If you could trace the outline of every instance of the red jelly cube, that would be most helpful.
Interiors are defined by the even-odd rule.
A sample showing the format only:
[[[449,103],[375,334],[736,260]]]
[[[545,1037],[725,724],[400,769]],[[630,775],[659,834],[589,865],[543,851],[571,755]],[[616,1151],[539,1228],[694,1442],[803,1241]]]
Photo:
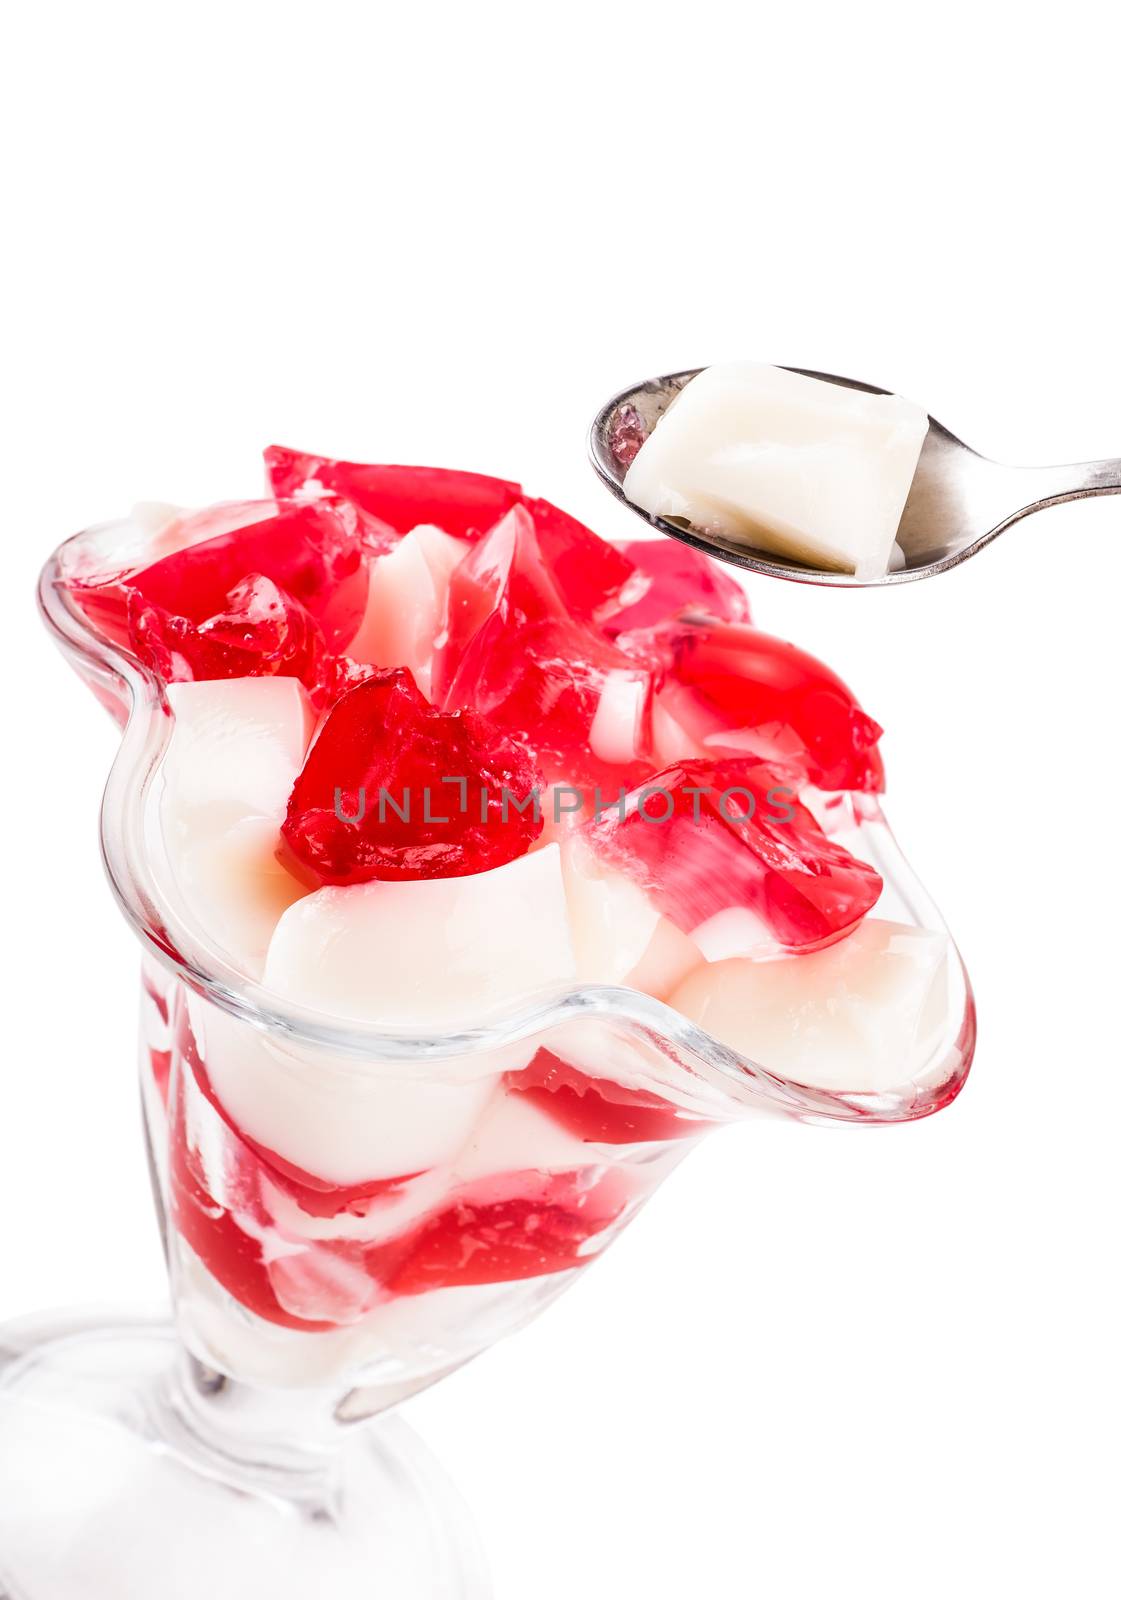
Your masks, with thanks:
[[[630,603],[604,620],[604,629],[612,638],[635,629],[649,629],[688,610],[704,613],[708,617],[731,622],[749,622],[750,614],[748,599],[741,585],[717,562],[689,546],[669,538],[628,542],[621,547],[622,553],[648,581],[641,593]]]
[[[631,465],[648,436],[647,426],[637,409],[629,404],[618,408],[612,421],[609,436],[609,444],[612,455],[617,464],[625,469]]]
[[[419,524],[432,523],[455,536],[468,537],[485,531],[522,498],[519,484],[478,474],[438,468],[365,464],[329,459],[272,445],[264,453],[272,490],[280,499],[327,492],[343,497],[403,535]]]
[[[407,671],[378,672],[343,695],[324,721],[293,789],[282,830],[290,867],[316,884],[353,884],[378,879],[409,879],[466,875],[497,867],[526,852],[544,824],[534,796],[539,780],[535,765],[522,746],[472,712],[441,713],[424,700]]]
[[[883,882],[875,870],[826,836],[778,771],[751,759],[714,762],[681,762],[667,768],[629,796],[623,806],[583,825],[584,836],[604,860],[638,880],[654,902],[683,932],[693,935],[716,914],[735,908],[748,913],[743,921],[760,929],[760,939],[794,952],[821,948],[854,927],[879,898]]]
[[[360,684],[380,675],[384,670],[369,663],[356,661],[345,655],[335,656],[325,655],[320,661],[314,683],[308,685],[313,706],[319,714],[332,708],[342,696]]]
[[[527,497],[517,483],[473,473],[437,468],[366,464],[334,460],[274,446],[264,452],[273,491],[280,497],[327,493],[343,497],[403,535],[419,524],[433,523],[451,535],[469,539],[484,534],[517,505],[529,512],[554,588],[562,596],[567,609],[585,620],[613,603],[636,569],[624,553],[547,500]]]
[[[822,662],[792,644],[740,623],[714,622],[686,617],[659,633],[666,649],[667,673],[660,705],[705,752],[751,754],[798,764],[808,782],[824,790],[883,791],[883,763],[876,747],[883,729],[865,713],[846,684]]]
[[[527,1098],[584,1142],[614,1144],[672,1140],[699,1134],[709,1125],[651,1092],[627,1088],[605,1079],[592,1078],[548,1050],[540,1049],[525,1069],[507,1076],[506,1088]]]
[[[544,499],[526,499],[522,503],[530,517],[536,543],[552,583],[567,612],[576,619],[587,622],[615,611],[625,600],[628,589],[640,582],[635,564],[623,550],[602,538],[570,515]]]
[[[164,682],[255,676],[295,676],[311,687],[317,682],[326,655],[321,632],[306,610],[265,576],[254,573],[233,586],[221,611],[199,623],[171,614],[134,590],[130,592],[128,615],[130,641],[139,659],[147,663]]]
[[[579,526],[546,521],[543,533],[526,507],[517,507],[496,525],[453,572],[449,593],[446,640],[436,666],[436,687],[444,705],[471,706],[531,745],[548,779],[605,788],[612,794],[650,769],[648,716],[653,677],[650,665],[614,647],[589,619],[594,598],[611,592],[601,586],[609,564],[599,562],[598,539],[587,552]],[[581,600],[575,613],[554,579],[550,547],[561,552],[556,568]],[[591,582],[583,578],[582,552],[594,556]]]
[[[119,645],[129,646],[128,603],[136,574],[153,566],[166,557],[194,545],[199,545],[272,516],[276,509],[275,501],[260,501],[221,503],[201,511],[171,517],[144,537],[137,526],[120,553],[111,547],[100,558],[95,544],[88,552],[76,551],[72,565],[76,567],[66,584],[77,604],[100,633]]]
[[[353,507],[341,500],[314,504],[278,506],[276,514],[181,549],[126,579],[127,586],[166,612],[199,625],[223,613],[232,589],[249,575],[262,575],[304,608],[320,628],[330,651],[342,651],[356,632],[366,607],[369,559],[379,546],[379,532]]]

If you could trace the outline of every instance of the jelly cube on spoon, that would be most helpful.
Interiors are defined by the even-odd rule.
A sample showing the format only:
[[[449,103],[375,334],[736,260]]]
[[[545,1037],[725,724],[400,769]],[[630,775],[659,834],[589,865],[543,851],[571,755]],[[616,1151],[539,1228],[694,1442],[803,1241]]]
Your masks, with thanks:
[[[819,568],[873,578],[885,574],[928,427],[927,413],[901,396],[870,394],[760,363],[733,362],[707,368],[685,385],[641,447],[626,474],[623,491],[634,504],[657,516],[683,519],[706,531]]]

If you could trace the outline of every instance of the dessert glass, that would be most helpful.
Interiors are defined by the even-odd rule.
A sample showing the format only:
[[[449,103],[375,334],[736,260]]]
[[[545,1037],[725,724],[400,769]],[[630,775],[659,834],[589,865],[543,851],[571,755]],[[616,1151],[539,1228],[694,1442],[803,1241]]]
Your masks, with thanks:
[[[944,1107],[961,1088],[973,1054],[974,1012],[967,976],[951,947],[951,1026],[919,1073],[887,1092],[842,1093],[792,1082],[726,1047],[663,1003],[629,989],[591,986],[535,995],[500,1016],[440,1034],[342,1023],[284,1002],[234,968],[179,911],[163,885],[149,801],[174,720],[160,682],[135,659],[98,636],[66,593],[67,573],[126,538],[126,525],[110,525],[71,539],[45,567],[39,596],[46,623],[75,669],[124,729],[100,817],[104,862],[120,907],[143,946],[141,1075],[144,1122],[172,1292],[173,1324],[91,1317],[33,1321],[0,1330],[0,1593],[30,1600],[80,1592],[92,1600],[240,1596],[248,1582],[274,1596],[476,1597],[488,1593],[484,1565],[454,1491],[392,1408],[533,1318],[594,1260],[674,1166],[710,1132],[760,1113],[875,1124],[915,1119]],[[350,1139],[403,1140],[418,1116],[453,1114],[472,1148],[501,1149],[505,1168],[427,1170],[414,1179],[333,1189],[247,1137],[213,1094],[208,1067],[235,1059],[259,1093],[276,1093],[312,1131],[345,1113]],[[883,875],[881,915],[943,932],[940,918],[901,856],[873,797],[846,796],[830,830]],[[570,1098],[573,1125],[554,1147],[543,1143],[531,1096],[544,1081]]]

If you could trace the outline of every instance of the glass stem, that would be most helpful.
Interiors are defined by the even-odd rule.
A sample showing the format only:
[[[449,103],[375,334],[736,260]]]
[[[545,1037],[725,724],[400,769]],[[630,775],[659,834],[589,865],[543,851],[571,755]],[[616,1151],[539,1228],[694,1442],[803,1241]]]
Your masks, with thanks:
[[[173,1446],[193,1459],[200,1467],[241,1486],[306,1504],[309,1509],[326,1512],[332,1499],[338,1456],[350,1430],[334,1418],[333,1397],[322,1391],[299,1389],[266,1389],[248,1385],[207,1367],[182,1346],[157,1399],[160,1427]]]

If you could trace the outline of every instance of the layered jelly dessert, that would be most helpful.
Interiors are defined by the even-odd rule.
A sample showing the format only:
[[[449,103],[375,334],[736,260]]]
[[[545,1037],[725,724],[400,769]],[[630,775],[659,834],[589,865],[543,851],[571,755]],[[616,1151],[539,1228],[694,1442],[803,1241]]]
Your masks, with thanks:
[[[134,683],[130,708],[103,673],[98,691],[121,716],[146,717],[137,828],[144,883],[147,1086],[178,1302],[189,1342],[216,1367],[270,1382],[324,1382],[341,1370],[407,1393],[529,1316],[595,1258],[688,1147],[755,1097],[801,1111],[891,1118],[933,1111],[960,1087],[971,1045],[952,945],[888,876],[879,727],[840,678],[809,653],[754,626],[743,588],[720,566],[670,540],[614,544],[514,483],[462,472],[345,463],[276,448],[266,452],[272,497],[190,514],[155,506],[64,549],[59,580],[76,617]]]
[[[900,396],[863,391],[778,367],[743,360],[704,368],[685,385],[647,436],[635,415],[617,421],[615,456],[627,469],[623,492],[642,510],[823,570],[852,573],[864,581],[882,577],[894,560],[896,536],[930,423],[924,410]]]

